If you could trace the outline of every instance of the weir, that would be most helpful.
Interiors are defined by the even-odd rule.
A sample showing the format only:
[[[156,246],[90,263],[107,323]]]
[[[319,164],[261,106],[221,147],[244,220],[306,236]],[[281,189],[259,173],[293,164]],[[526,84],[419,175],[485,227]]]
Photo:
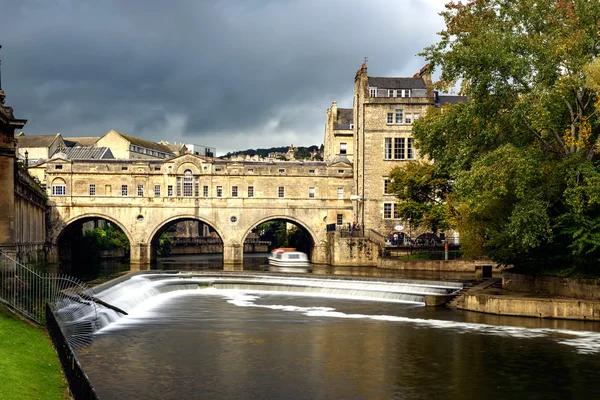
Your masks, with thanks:
[[[140,273],[112,281],[95,288],[93,296],[96,301],[97,311],[93,314],[87,312],[84,306],[79,313],[69,310],[75,322],[90,321],[85,325],[95,327],[94,331],[107,327],[146,302],[157,299],[164,294],[177,291],[183,294],[197,294],[224,295],[233,291],[253,293],[266,292],[270,294],[288,294],[343,298],[348,299],[407,303],[424,305],[426,295],[444,295],[454,293],[462,289],[463,283],[457,282],[418,280],[397,280],[391,281],[304,277],[282,276],[270,276],[251,274],[182,273],[171,271],[167,273]],[[76,307],[72,302],[68,308]]]

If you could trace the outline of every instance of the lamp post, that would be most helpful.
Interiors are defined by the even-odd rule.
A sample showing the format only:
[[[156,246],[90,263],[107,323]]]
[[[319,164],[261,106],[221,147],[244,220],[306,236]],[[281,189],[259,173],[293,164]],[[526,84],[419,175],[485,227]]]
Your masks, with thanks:
[[[26,150],[24,154],[25,154],[25,166],[24,164],[26,171],[28,168],[28,151]]]

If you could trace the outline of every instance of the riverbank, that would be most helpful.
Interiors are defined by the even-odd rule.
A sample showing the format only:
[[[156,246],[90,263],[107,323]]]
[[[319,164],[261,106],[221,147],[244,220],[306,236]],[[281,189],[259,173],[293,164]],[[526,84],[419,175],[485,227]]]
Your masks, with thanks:
[[[49,338],[43,328],[34,326],[20,319],[0,304],[0,377],[0,394],[3,399],[19,400],[42,399],[71,399],[70,394],[55,352]]]
[[[474,286],[460,296],[456,303],[456,307],[460,309],[491,314],[543,318],[566,319],[590,321],[600,321],[600,302],[597,298],[599,294],[594,289],[598,287],[598,280],[563,279],[550,277],[535,277],[504,272],[501,284],[487,285],[483,284]]]

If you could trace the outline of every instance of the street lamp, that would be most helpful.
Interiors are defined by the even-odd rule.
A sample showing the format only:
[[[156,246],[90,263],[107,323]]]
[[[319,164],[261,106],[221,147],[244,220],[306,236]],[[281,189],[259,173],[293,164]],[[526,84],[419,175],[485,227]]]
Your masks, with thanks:
[[[25,154],[25,169],[28,169],[28,151],[26,150],[24,154]]]

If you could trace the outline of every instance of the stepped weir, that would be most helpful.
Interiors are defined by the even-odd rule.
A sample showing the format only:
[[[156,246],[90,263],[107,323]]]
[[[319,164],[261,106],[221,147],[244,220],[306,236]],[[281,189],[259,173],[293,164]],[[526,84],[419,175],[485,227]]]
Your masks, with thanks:
[[[252,274],[182,273],[174,271],[163,273],[146,272],[123,277],[94,288],[94,296],[96,300],[96,312],[92,314],[70,313],[81,321],[94,320],[95,331],[105,328],[134,311],[139,306],[150,300],[154,300],[167,293],[178,292],[182,294],[191,294],[198,293],[214,295],[225,295],[233,291],[237,292],[304,295],[322,297],[331,297],[360,300],[407,303],[425,305],[425,295],[445,295],[454,293],[462,289],[463,283],[457,282],[422,280],[388,280],[346,279],[327,277],[305,277]]]

